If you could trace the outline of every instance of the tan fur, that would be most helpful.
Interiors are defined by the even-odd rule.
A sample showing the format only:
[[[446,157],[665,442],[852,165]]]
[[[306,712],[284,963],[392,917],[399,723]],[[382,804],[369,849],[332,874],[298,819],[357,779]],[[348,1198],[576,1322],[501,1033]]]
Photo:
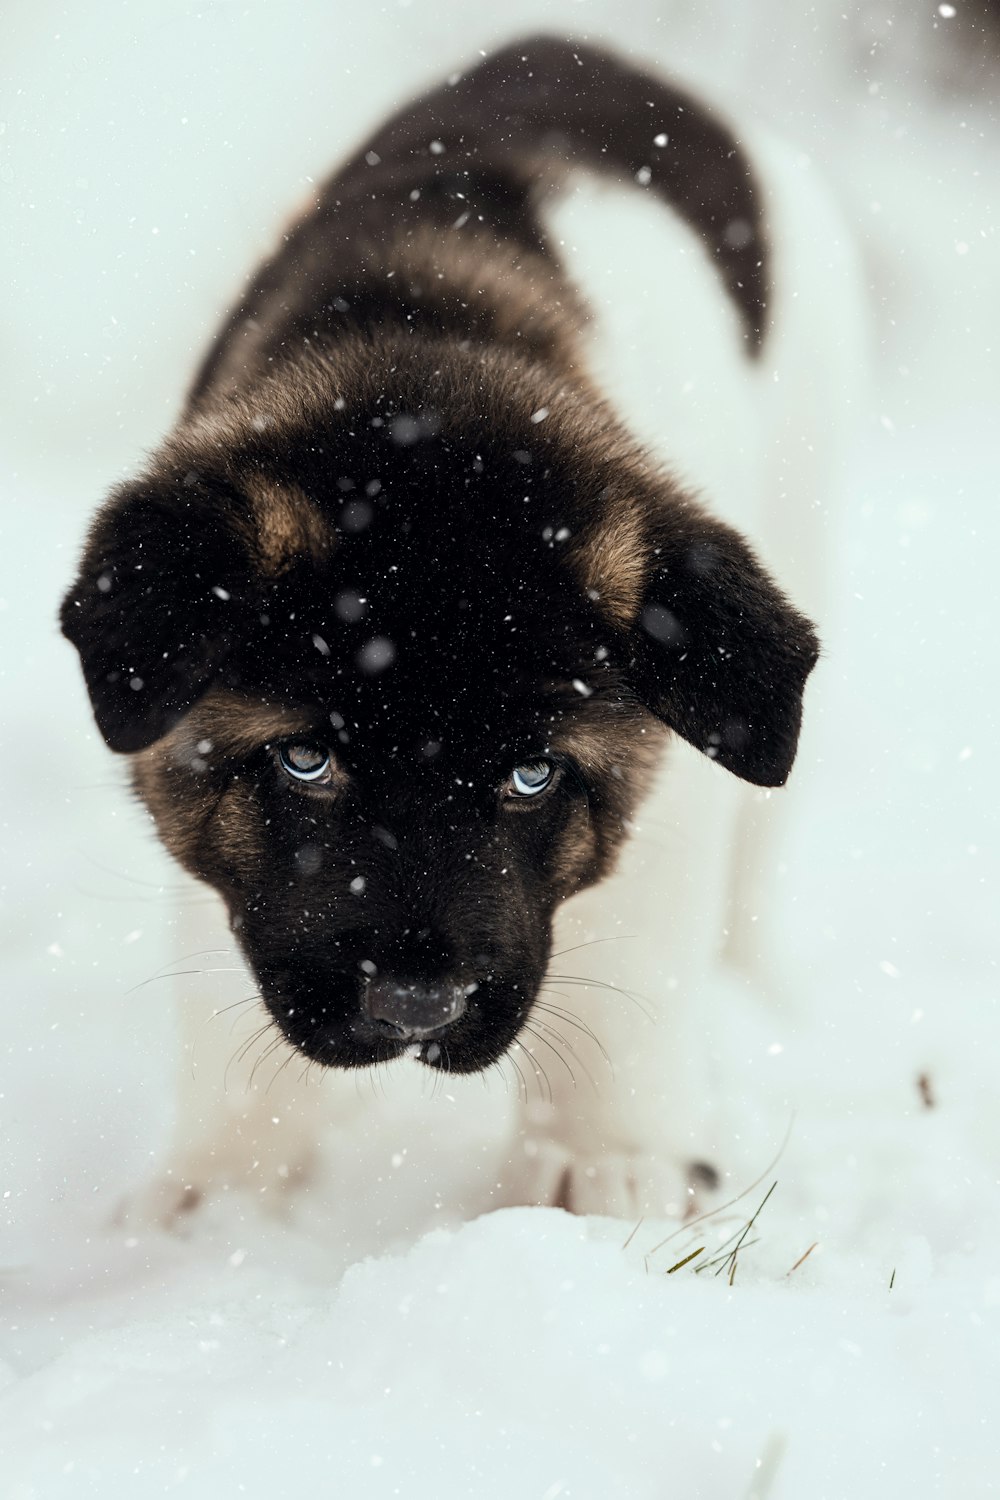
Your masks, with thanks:
[[[187,870],[223,889],[228,872],[253,873],[265,853],[256,802],[252,793],[252,779],[228,778],[221,793],[211,773],[217,762],[236,762],[270,744],[315,731],[314,719],[299,709],[263,703],[234,692],[214,688],[165,737],[131,758],[133,785],[150,812],[165,845]]]
[[[645,778],[653,772],[663,751],[668,732],[651,714],[643,713],[630,722],[622,712],[609,713],[604,722],[594,722],[593,717],[581,722],[563,721],[554,730],[547,748],[557,754],[567,756],[580,767],[585,776],[596,779],[608,776],[638,780],[637,796],[645,789]]]
[[[200,874],[200,854],[206,827],[219,799],[208,780],[169,752],[168,746],[173,736],[169,736],[131,757],[131,771],[134,790],[150,813],[162,841],[170,853],[192,874]]]
[[[551,866],[560,890],[560,900],[594,879],[606,876],[615,866],[622,847],[622,831],[651,787],[670,736],[664,725],[643,710],[610,709],[600,718],[592,709],[585,719],[560,718],[546,749],[567,757],[578,766],[597,797],[583,820],[571,823],[554,854]]]
[[[174,765],[190,765],[193,757],[200,756],[238,759],[270,743],[290,739],[315,729],[314,715],[284,704],[271,704],[230,690],[215,688],[209,691],[189,713],[154,749],[162,749]],[[206,753],[198,748],[205,742],[211,747]]]
[[[243,477],[243,488],[250,500],[256,525],[256,548],[262,575],[273,578],[283,572],[299,557],[321,562],[333,549],[334,529],[325,521],[318,507],[297,485],[284,483],[256,474],[249,474]]]
[[[582,811],[566,830],[551,857],[549,867],[561,900],[612,870],[622,849],[621,830],[651,787],[670,733],[653,716],[643,713],[630,722],[621,723],[622,714],[609,714],[606,723],[562,723],[552,738],[549,749],[570,756],[595,788],[600,788],[601,807]]]
[[[549,857],[548,867],[558,899],[563,900],[585,883],[594,878],[594,872],[599,860],[600,852],[597,832],[584,809],[580,810],[570,825],[564,832]]]
[[[647,553],[646,530],[637,509],[626,500],[620,500],[610,506],[607,518],[584,535],[569,554],[569,561],[583,587],[595,599],[601,611],[617,625],[626,628],[633,623],[639,610],[647,579]]]
[[[477,307],[489,318],[490,338],[558,355],[560,364],[572,366],[577,334],[585,320],[584,308],[553,262],[541,256],[527,252],[490,234],[473,234],[467,229],[445,240],[430,225],[425,225],[393,246],[393,262],[401,279],[430,302],[442,283],[453,297],[456,291],[473,318],[469,321],[474,328]]]

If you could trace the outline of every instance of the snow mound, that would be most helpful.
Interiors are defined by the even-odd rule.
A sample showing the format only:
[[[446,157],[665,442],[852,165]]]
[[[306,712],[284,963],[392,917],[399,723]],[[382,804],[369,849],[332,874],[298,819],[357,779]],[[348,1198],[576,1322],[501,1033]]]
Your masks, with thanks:
[[[624,1250],[620,1225],[541,1209],[496,1212],[455,1230],[434,1230],[405,1253],[356,1263],[337,1284],[303,1283],[287,1272],[205,1257],[205,1247],[157,1248],[171,1265],[167,1284],[134,1287],[118,1300],[119,1325],[85,1333],[7,1394],[0,1462],[4,1496],[75,1500],[117,1493],[274,1496],[320,1493],[392,1497],[646,1497],[868,1494],[873,1476],[891,1471],[893,1494],[934,1494],[933,1476],[946,1474],[952,1493],[980,1494],[996,1448],[992,1434],[967,1405],[964,1390],[989,1381],[1000,1324],[1000,1278],[979,1284],[958,1259],[926,1287],[931,1251],[916,1240],[893,1288],[873,1287],[865,1294],[810,1282],[805,1265],[783,1281],[747,1271],[745,1281],[645,1268],[642,1229]],[[962,1388],[944,1375],[961,1368]],[[903,1283],[916,1277],[919,1299]]]

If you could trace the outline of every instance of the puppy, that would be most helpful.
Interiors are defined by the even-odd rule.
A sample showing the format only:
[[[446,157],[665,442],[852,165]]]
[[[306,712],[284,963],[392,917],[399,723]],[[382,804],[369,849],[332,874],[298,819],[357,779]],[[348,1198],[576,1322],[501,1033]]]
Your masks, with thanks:
[[[409,1053],[423,1068],[460,1074],[485,1070],[517,1044],[549,975],[556,928],[586,941],[626,919],[636,947],[607,971],[645,995],[659,1022],[605,1011],[599,955],[576,1013],[580,1027],[601,1026],[616,1072],[589,1097],[556,1087],[512,1154],[513,1197],[583,1210],[680,1212],[705,1089],[692,1042],[704,993],[738,946],[734,868],[755,874],[746,830],[761,813],[737,789],[781,787],[795,760],[804,686],[817,657],[817,636],[740,534],[664,467],[662,449],[690,472],[689,433],[731,472],[719,514],[742,508],[748,527],[767,483],[790,490],[768,354],[775,341],[775,274],[758,171],[730,130],[690,96],[599,51],[544,38],[511,46],[399,112],[328,181],[245,290],[196,377],[180,420],[141,474],[115,490],[98,514],[60,620],[80,659],[98,728],[111,749],[123,755],[164,844],[186,870],[218,892],[271,1019],[293,1049],[325,1068],[360,1069]],[[580,203],[621,212],[623,229],[594,242],[612,259],[631,236],[621,183],[642,215],[673,226],[675,248],[647,286],[597,287],[589,299]],[[675,319],[658,350],[665,386],[652,388],[634,349],[652,295]],[[199,1109],[202,1160],[235,1159],[211,1110]],[[190,1149],[172,1168],[176,1185],[198,1190],[213,1176]],[[627,842],[647,797],[660,840]],[[802,522],[789,521],[780,555],[806,553]],[[788,493],[785,512],[815,504],[815,493]],[[751,392],[726,408],[726,381]],[[830,407],[822,374],[812,404]]]

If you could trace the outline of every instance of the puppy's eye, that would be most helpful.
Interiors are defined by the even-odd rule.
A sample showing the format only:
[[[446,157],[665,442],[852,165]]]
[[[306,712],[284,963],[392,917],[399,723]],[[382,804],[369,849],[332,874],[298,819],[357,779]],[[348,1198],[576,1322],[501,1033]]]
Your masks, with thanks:
[[[549,760],[540,759],[518,766],[513,770],[509,784],[510,792],[517,797],[528,798],[536,796],[545,790],[552,783],[555,773],[555,766]]]
[[[329,752],[320,745],[307,742],[290,742],[278,747],[278,759],[285,772],[296,780],[310,782],[317,782],[330,779],[331,759]]]

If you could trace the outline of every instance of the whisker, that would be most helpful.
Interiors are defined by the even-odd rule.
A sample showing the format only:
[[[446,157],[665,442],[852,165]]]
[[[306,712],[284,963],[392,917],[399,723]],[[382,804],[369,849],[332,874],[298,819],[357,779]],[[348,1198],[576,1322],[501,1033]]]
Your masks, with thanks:
[[[166,962],[157,969],[156,975],[171,964],[188,962],[196,958],[207,956],[213,954],[220,954],[231,953],[236,950],[231,945],[224,948],[211,948],[181,955]]]
[[[262,1001],[262,996],[258,991],[248,996],[244,997],[225,1006],[213,1009],[206,1019],[206,1023],[211,1020],[241,1006],[248,1004],[255,1001]]]
[[[128,995],[155,982],[194,975],[209,976],[224,973],[245,973],[245,969],[241,966],[236,967],[199,968],[156,974],[147,979],[136,984],[124,992]]]
[[[122,880],[134,885],[142,885],[160,892],[189,890],[192,884],[186,881],[171,882],[147,880],[127,872],[121,871],[105,865],[86,850],[78,848],[77,853],[83,860],[94,868],[114,878]]]
[[[517,1098],[519,1102],[523,1099],[526,1107],[528,1102],[528,1091],[526,1081],[520,1068],[513,1056],[508,1051],[503,1057],[504,1065],[509,1064],[517,1079]]]
[[[488,1080],[488,1074],[496,1070],[503,1082],[506,1094],[509,1096],[509,1080],[501,1065],[501,1060],[497,1059],[492,1062],[488,1070],[481,1075],[485,1087]]]
[[[557,1047],[530,1024],[525,1022],[523,1028],[549,1049],[558,1059],[566,1069],[574,1089],[576,1088],[576,1078],[571,1066]],[[538,1023],[544,1026],[546,1023]]]
[[[530,1061],[538,1085],[540,1098],[545,1100],[546,1096],[542,1091],[542,1079],[545,1083],[547,1094],[547,1102],[551,1104],[555,1100],[548,1075],[544,1067],[529,1049],[519,1039],[515,1044]]]
[[[246,1006],[261,1002],[263,998],[260,993],[254,993],[248,996],[243,997],[225,1006],[213,1009],[201,1022],[202,1027],[209,1025],[211,1021],[231,1011],[239,1011]],[[242,1018],[242,1015],[238,1014],[232,1018],[229,1029],[230,1037]]]
[[[269,1094],[271,1089],[279,1075],[286,1069],[297,1054],[290,1044],[288,1046],[288,1053],[285,1059],[275,1071],[265,1089],[265,1095]]]
[[[633,1000],[637,997],[631,992],[625,990],[611,982],[590,977],[549,973],[546,977],[564,983],[574,983],[608,990]]]
[[[517,1075],[519,1080],[518,1099],[521,1100],[521,1090],[523,1089],[524,1102],[527,1107],[529,1094],[525,1077],[515,1057],[514,1057],[512,1048],[517,1045],[516,1040],[505,1054],[505,1060],[509,1060]]]
[[[533,1010],[542,1010],[557,1016],[583,1033],[599,1050],[604,1060],[613,1072],[613,1066],[610,1056],[597,1035],[592,1029],[569,1010],[552,1004],[548,1001],[536,1000]]]
[[[274,1023],[270,1017],[242,1044],[235,1054],[235,1061],[241,1061],[247,1055],[252,1047],[266,1032],[270,1030]]]
[[[648,1007],[650,1003],[647,997],[625,990],[607,981],[568,975],[548,974],[545,979],[551,979],[561,983],[575,985],[586,988],[598,988],[617,994],[633,1003],[650,1022],[655,1021],[655,1015]]]
[[[566,954],[582,950],[587,947],[609,942],[635,940],[636,935],[618,934],[584,941],[584,942],[551,953],[551,958],[557,958]]]
[[[230,1059],[224,1073],[224,1091],[228,1093],[228,1079],[230,1071],[234,1064],[242,1061],[249,1051],[270,1029],[274,1025],[273,1021],[269,1018]]]
[[[215,898],[206,896],[182,897],[165,890],[153,896],[146,896],[135,893],[119,894],[90,890],[78,884],[74,884],[73,888],[76,893],[87,900],[106,902],[151,904],[158,904],[169,901],[174,908],[187,910],[192,907],[207,906],[215,902]]]
[[[510,1093],[510,1072],[506,1066],[509,1060],[506,1053],[502,1057],[494,1062],[491,1067],[496,1068],[504,1084],[505,1092],[508,1098]],[[519,1082],[516,1091],[517,1100],[521,1099],[521,1090]]]
[[[250,1092],[253,1087],[256,1072],[261,1063],[276,1051],[285,1039],[280,1030],[272,1043],[264,1050],[254,1063],[248,1079],[245,1092]]]
[[[556,1027],[539,1019],[536,1024],[552,1036],[556,1037],[576,1063],[590,1084],[595,1093],[599,1095],[600,1091],[596,1079],[570,1040],[563,1035]],[[613,1081],[614,1075],[613,1071],[608,1067]]]
[[[430,1089],[429,1102],[433,1104],[437,1099],[441,1083],[441,1071],[436,1067],[428,1067],[423,1064],[423,1071],[430,1074]]]
[[[451,1063],[446,1040],[442,1040],[441,1046],[444,1063],[444,1069],[440,1071],[441,1084],[440,1086],[442,1093],[446,1086],[446,1079],[450,1079],[451,1073]]]
[[[386,1092],[384,1072],[384,1059],[380,1056],[376,1056],[375,1062],[372,1066],[373,1080],[373,1092],[381,1094],[381,1098],[384,1100],[388,1097]]]

